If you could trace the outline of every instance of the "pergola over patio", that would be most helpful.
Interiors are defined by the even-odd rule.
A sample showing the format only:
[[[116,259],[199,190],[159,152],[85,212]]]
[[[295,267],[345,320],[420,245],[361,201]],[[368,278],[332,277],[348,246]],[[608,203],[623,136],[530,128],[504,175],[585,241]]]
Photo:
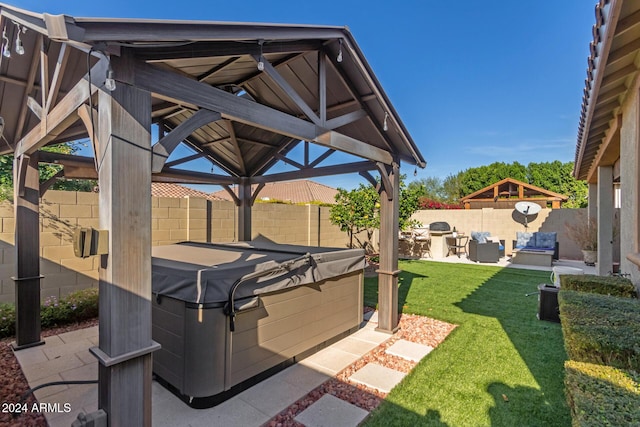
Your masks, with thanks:
[[[567,196],[557,193],[511,178],[505,178],[464,197],[460,199],[466,209],[496,208],[501,209],[513,209],[516,203],[523,201],[528,201],[536,203],[545,209],[550,202],[552,209],[560,208],[562,203],[568,200]]]
[[[424,167],[424,160],[347,28],[292,25],[78,18],[62,15],[37,14],[0,3],[1,24],[6,34],[0,64],[0,116],[3,120],[3,154],[14,154],[14,182],[16,270],[17,348],[40,344],[39,197],[51,182],[39,183],[38,162],[60,163],[64,168],[58,177],[100,179],[100,227],[108,232],[108,254],[101,257],[100,282],[99,407],[107,411],[111,425],[150,425],[151,352],[157,348],[151,337],[151,181],[221,185],[231,193],[237,206],[239,240],[251,240],[251,207],[263,183],[358,172],[379,189],[381,201],[379,292],[379,329],[392,333],[397,326],[397,240],[400,161]],[[40,151],[44,146],[89,137],[95,153],[94,158],[63,155]],[[204,158],[223,172],[216,174],[189,170],[189,162]],[[356,155],[361,161],[323,166],[336,151]],[[181,143],[190,147],[194,154],[168,162],[168,158]],[[295,168],[293,172],[267,173],[280,160]],[[301,143],[304,147],[302,160],[292,159],[290,151]],[[310,143],[325,148],[317,157],[311,154]],[[158,141],[152,144],[151,124],[158,125]],[[229,186],[238,185],[237,197]]]

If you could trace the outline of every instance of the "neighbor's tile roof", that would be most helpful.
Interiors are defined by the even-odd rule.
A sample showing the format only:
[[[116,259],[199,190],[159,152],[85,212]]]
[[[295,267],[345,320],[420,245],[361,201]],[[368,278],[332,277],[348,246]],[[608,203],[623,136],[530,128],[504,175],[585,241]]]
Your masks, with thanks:
[[[187,197],[199,197],[211,200],[222,200],[222,199],[213,195],[180,185],[171,183],[152,183],[152,196],[157,197],[182,198]]]
[[[267,183],[259,193],[257,199],[260,200],[275,200],[293,203],[304,203],[316,201],[331,204],[335,203],[335,197],[337,190],[331,187],[308,180],[271,183]],[[212,193],[212,195],[226,200],[231,200],[231,196],[224,190]],[[253,184],[252,191],[257,187]]]

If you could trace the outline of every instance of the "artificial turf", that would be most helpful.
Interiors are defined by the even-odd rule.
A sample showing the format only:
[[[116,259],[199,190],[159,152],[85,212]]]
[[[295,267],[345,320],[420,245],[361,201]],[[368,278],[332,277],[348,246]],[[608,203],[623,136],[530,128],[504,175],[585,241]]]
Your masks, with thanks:
[[[419,363],[407,377],[387,397],[365,422],[365,426],[546,426],[571,426],[570,413],[565,400],[563,380],[564,374],[563,364],[566,358],[560,324],[537,320],[537,295],[524,296],[537,290],[537,284],[549,282],[549,272],[421,261],[401,261],[399,283],[399,309],[401,313],[419,314],[458,325],[445,341]],[[365,304],[373,306],[377,305],[377,278],[368,278],[365,283]]]

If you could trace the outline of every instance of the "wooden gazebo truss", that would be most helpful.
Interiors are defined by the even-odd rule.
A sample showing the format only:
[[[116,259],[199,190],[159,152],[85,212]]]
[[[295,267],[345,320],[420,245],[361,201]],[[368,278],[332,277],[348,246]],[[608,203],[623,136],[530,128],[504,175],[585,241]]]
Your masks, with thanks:
[[[49,184],[38,182],[38,162],[52,162],[65,166],[58,177],[99,178],[100,227],[108,232],[108,255],[102,255],[99,276],[100,291],[99,362],[99,407],[107,411],[110,425],[150,425],[151,352],[158,346],[151,339],[151,181],[239,186],[238,195],[230,191],[237,206],[238,239],[251,240],[251,207],[263,183],[336,174],[359,173],[377,187],[381,195],[379,294],[379,329],[391,333],[397,326],[397,246],[399,170],[401,161],[424,168],[426,163],[366,61],[350,32],[345,27],[81,18],[59,15],[39,14],[0,4],[1,26],[6,29],[8,57],[0,56],[0,116],[4,122],[1,154],[14,154],[17,339],[17,349],[40,343],[39,197]],[[80,139],[90,138],[95,158],[58,155],[39,150],[47,145]],[[223,172],[218,174],[190,171],[188,162],[204,158]],[[355,162],[326,166],[324,162],[338,150],[363,159]],[[194,154],[177,160],[167,161],[180,143],[191,148]],[[297,170],[274,174],[267,173],[280,160]],[[305,146],[303,160],[294,160],[288,154],[298,144]],[[321,155],[310,156],[309,144],[325,147]],[[159,140],[152,144],[152,125],[158,126]],[[13,47],[22,44],[23,53]]]
[[[506,178],[479,190],[462,198],[461,201],[466,209],[496,208],[499,209],[513,209],[516,203],[520,201],[528,201],[538,203],[541,207],[546,208],[549,203],[553,209],[560,208],[562,203],[568,200],[567,196],[557,193],[511,178]]]

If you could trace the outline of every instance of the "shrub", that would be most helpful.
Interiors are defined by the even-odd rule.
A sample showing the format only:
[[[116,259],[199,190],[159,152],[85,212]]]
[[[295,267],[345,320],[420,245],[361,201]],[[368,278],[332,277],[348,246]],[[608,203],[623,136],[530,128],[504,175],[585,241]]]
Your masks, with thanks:
[[[635,426],[640,425],[640,376],[637,372],[620,370],[612,367],[572,361],[566,361],[565,366],[565,382],[568,404],[572,412],[573,426],[583,427],[598,426]]]
[[[631,298],[636,298],[637,294],[636,289],[632,282],[627,278],[623,277],[610,277],[591,275],[560,275],[561,289],[601,294]]]
[[[74,292],[63,298],[59,298],[53,296],[47,297],[41,305],[41,326],[44,328],[64,325],[96,317],[98,316],[98,292],[97,288],[91,288]],[[15,306],[11,304],[0,304],[0,337],[5,337],[15,335]]]
[[[636,299],[624,298],[572,291],[562,289],[559,293],[559,302],[560,314],[566,350],[569,358],[578,361],[609,365],[624,369],[631,369],[640,372],[640,302]]]
[[[11,336],[15,334],[15,306],[12,304],[8,304],[4,303],[0,305],[0,338],[2,337]]]
[[[418,204],[419,209],[433,210],[446,209],[463,209],[463,206],[460,204],[451,204],[423,197],[419,199]]]

